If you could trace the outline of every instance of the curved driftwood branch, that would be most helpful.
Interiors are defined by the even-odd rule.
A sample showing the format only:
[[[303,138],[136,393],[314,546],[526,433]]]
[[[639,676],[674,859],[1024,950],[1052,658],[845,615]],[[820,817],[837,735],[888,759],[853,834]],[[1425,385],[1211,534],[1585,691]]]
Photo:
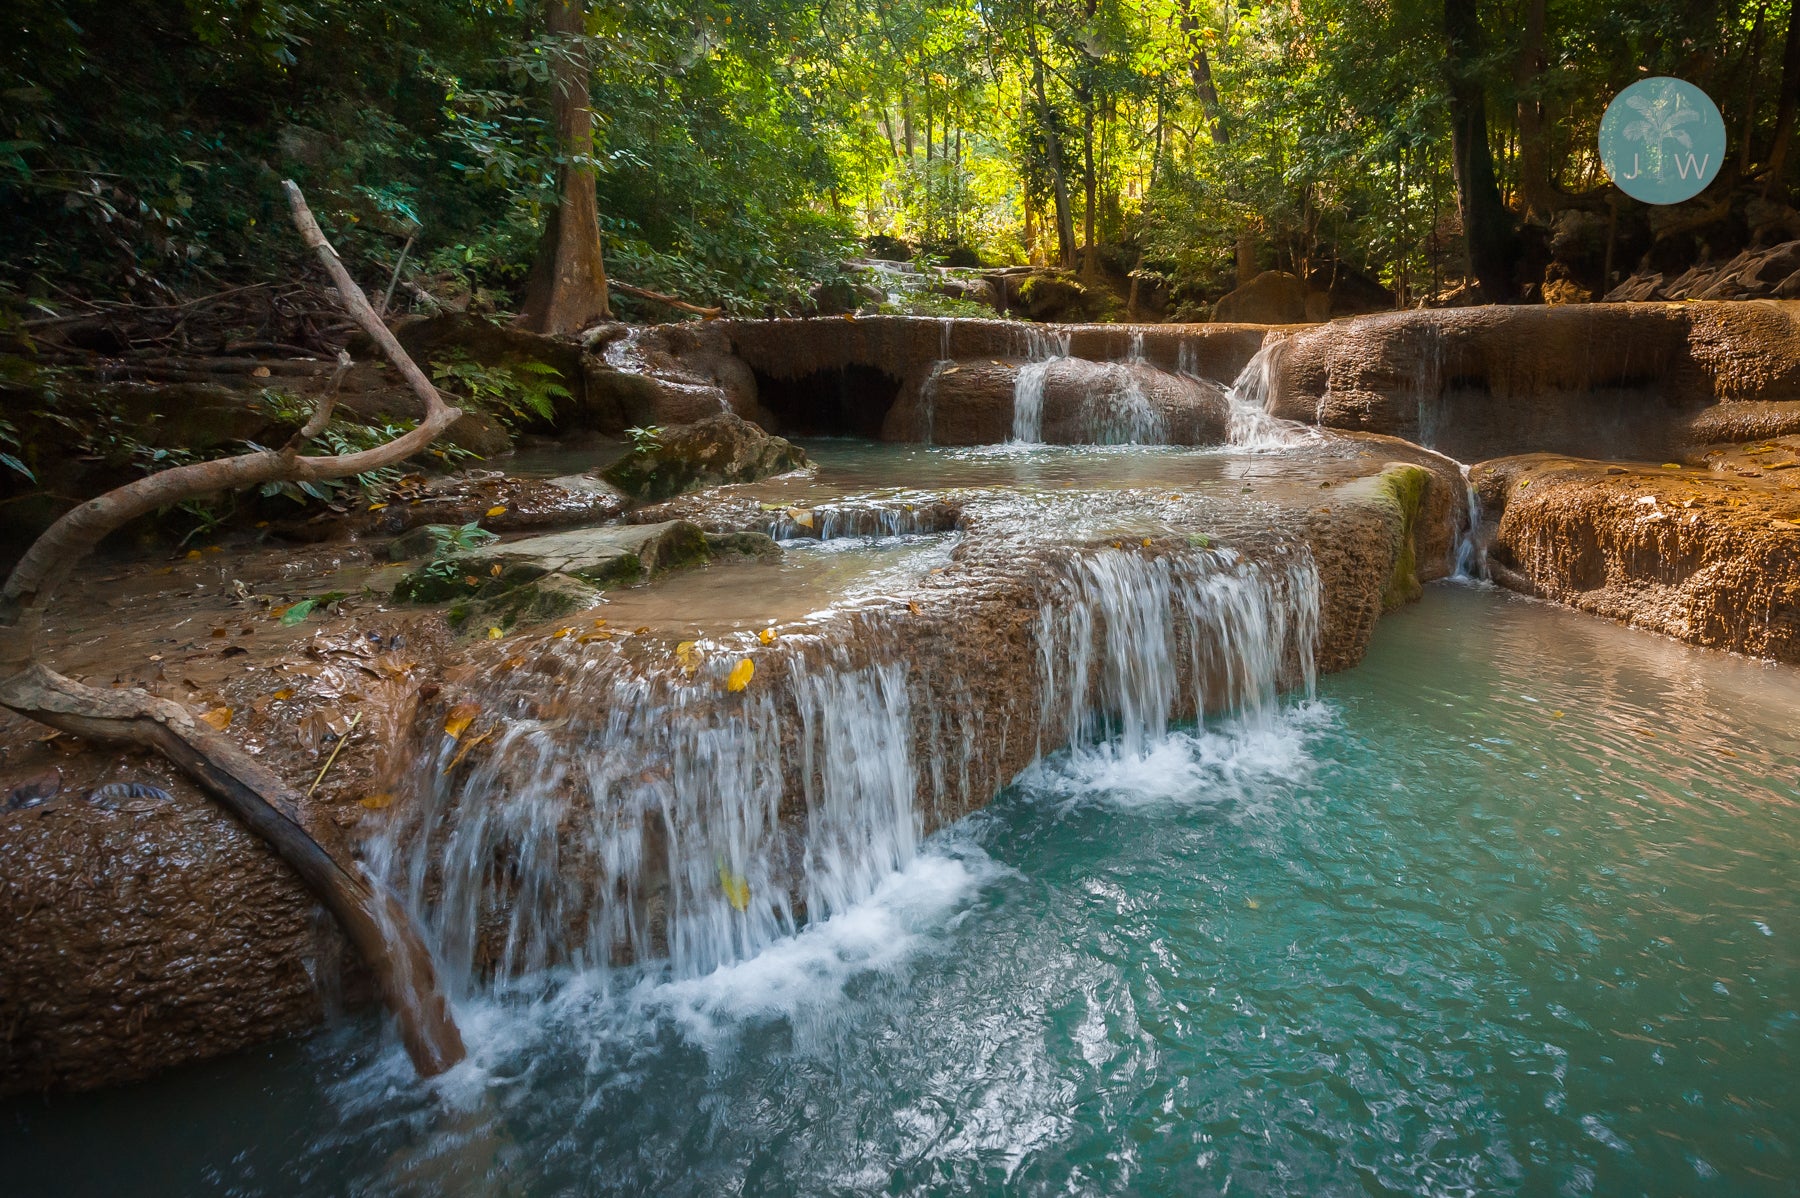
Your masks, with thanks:
[[[47,667],[37,659],[36,634],[44,606],[73,569],[106,535],[134,519],[186,498],[270,482],[342,478],[398,462],[428,447],[462,413],[449,405],[384,326],[323,235],[296,185],[285,181],[296,227],[332,277],[344,306],[425,403],[425,416],[414,430],[373,450],[321,458],[297,453],[306,438],[299,435],[284,448],[173,468],[127,484],[76,507],[51,526],[27,551],[0,590],[0,705],[40,723],[98,742],[136,745],[160,752],[274,850],[336,918],[373,972],[417,1070],[426,1077],[443,1071],[466,1055],[460,1034],[442,995],[428,948],[395,898],[327,850],[298,819],[300,794],[234,743],[201,724],[182,707],[139,690],[102,690],[83,685]],[[335,378],[302,430],[323,431],[335,402]]]
[[[711,319],[719,317],[723,314],[723,307],[703,307],[674,296],[623,283],[615,279],[610,282],[611,289],[629,295],[665,305],[679,310]]]

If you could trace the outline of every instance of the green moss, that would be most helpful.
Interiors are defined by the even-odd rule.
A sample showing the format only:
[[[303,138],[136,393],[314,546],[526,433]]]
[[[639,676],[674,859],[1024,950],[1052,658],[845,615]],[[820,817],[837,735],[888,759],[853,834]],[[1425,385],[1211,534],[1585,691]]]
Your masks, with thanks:
[[[1384,502],[1392,505],[1398,517],[1394,548],[1394,563],[1383,597],[1384,610],[1391,610],[1418,599],[1423,591],[1417,576],[1417,556],[1415,528],[1431,479],[1430,471],[1415,465],[1395,464],[1387,467],[1375,481],[1378,493]]]
[[[600,587],[636,584],[644,579],[646,572],[645,565],[639,555],[627,553],[608,560],[596,567],[569,571],[573,576]]]

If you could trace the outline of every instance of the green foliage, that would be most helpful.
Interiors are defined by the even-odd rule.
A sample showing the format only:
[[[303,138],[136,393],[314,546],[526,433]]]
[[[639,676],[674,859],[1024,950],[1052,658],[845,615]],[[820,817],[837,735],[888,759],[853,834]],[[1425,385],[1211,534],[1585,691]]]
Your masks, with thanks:
[[[528,424],[535,420],[550,422],[555,418],[555,399],[570,399],[571,391],[559,381],[562,376],[556,368],[539,361],[524,361],[487,365],[478,362],[458,348],[433,364],[432,376],[436,383],[512,426]]]
[[[632,451],[638,453],[650,452],[660,447],[661,426],[644,426],[629,427],[626,431],[632,442]]]
[[[653,0],[593,7],[580,46],[545,37],[541,3],[490,0],[320,0],[310,3],[19,0],[0,48],[0,285],[53,308],[73,293],[158,300],[249,278],[291,279],[304,269],[277,186],[294,176],[359,277],[383,281],[412,237],[404,302],[497,311],[516,307],[562,165],[594,171],[609,270],[619,279],[750,314],[810,311],[814,289],[839,283],[858,239],[879,235],[939,253],[1007,263],[1056,257],[1054,146],[1078,241],[1130,246],[1128,257],[1196,306],[1233,283],[1240,234],[1259,265],[1297,269],[1340,260],[1406,292],[1436,290],[1459,270],[1445,85],[1442,0],[747,0]],[[1551,184],[1577,194],[1599,186],[1593,132],[1611,94],[1644,74],[1680,74],[1709,91],[1728,114],[1739,158],[1754,172],[1773,145],[1789,0],[1548,1],[1540,69],[1530,69],[1519,6],[1480,5],[1488,51],[1478,63],[1503,192],[1521,190],[1520,106],[1541,105],[1550,131],[1541,147]],[[579,49],[589,57],[596,130],[591,160],[565,163],[549,127],[553,64]],[[663,320],[668,313],[619,295],[622,316]]]
[[[353,489],[364,503],[381,501],[407,473],[400,465],[391,465],[342,479],[274,481],[263,484],[259,493],[266,498],[281,496],[302,504],[312,500],[329,503],[339,501]],[[321,433],[301,447],[301,453],[317,456],[340,456],[378,448],[417,428],[417,420],[388,418],[374,424],[336,415]],[[261,402],[265,412],[278,424],[303,426],[312,413],[312,404],[274,389],[264,391]],[[454,445],[442,445],[434,450],[446,463],[477,458],[475,453]]]

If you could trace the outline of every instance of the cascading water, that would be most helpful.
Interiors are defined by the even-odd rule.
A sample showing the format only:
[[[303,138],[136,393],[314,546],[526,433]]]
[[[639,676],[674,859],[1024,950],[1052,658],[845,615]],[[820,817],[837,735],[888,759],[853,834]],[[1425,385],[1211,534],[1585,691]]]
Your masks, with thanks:
[[[1116,739],[1121,755],[1137,756],[1166,734],[1171,721],[1190,713],[1229,710],[1254,720],[1273,711],[1282,680],[1292,673],[1311,695],[1315,681],[1314,650],[1319,624],[1319,575],[1308,551],[1290,551],[1285,567],[1245,562],[1228,548],[1151,556],[1119,551],[1082,556],[1071,562],[1042,608],[1037,628],[1044,702],[1043,742],[1089,748]]]
[[[1455,577],[1485,581],[1489,575],[1487,557],[1487,531],[1479,492],[1473,481],[1470,466],[1458,463],[1467,489],[1468,525],[1456,539]]]
[[[1044,389],[1049,370],[1056,361],[1068,356],[1071,338],[1068,332],[1033,327],[1025,330],[1024,356],[1027,360],[1018,370],[1014,384],[1012,441],[1019,443],[1040,443],[1042,439]]]
[[[930,374],[921,386],[920,405],[923,415],[923,441],[927,446],[933,443],[936,399],[942,374],[954,364],[950,353],[952,322],[950,318],[940,318],[939,354],[932,364]]]
[[[370,847],[369,867],[403,895],[436,944],[449,983],[466,994],[490,978],[528,977],[558,963],[591,968],[619,957],[665,961],[673,977],[694,977],[758,953],[799,926],[849,909],[912,860],[925,829],[924,811],[964,810],[991,746],[1033,731],[981,725],[964,680],[930,680],[910,668],[906,643],[892,622],[865,612],[851,650],[797,634],[758,654],[756,687],[728,694],[723,679],[750,644],[730,639],[688,647],[687,667],[648,665],[619,651],[594,657],[566,640],[549,643],[543,659],[487,683],[481,706],[503,714],[490,756],[459,776],[452,767],[460,746],[449,738],[417,767],[410,798]],[[1266,715],[1284,678],[1312,687],[1319,604],[1317,571],[1302,548],[1275,564],[1245,561],[1227,549],[1157,554],[1107,550],[1076,555],[1042,592],[1036,630],[1041,670],[1032,712],[1040,749],[1118,738],[1123,753],[1138,753],[1188,713],[1229,709]]]
[[[550,650],[559,681],[533,718],[509,714],[490,757],[458,781],[447,767],[455,741],[422,765],[408,809],[371,848],[370,866],[403,893],[434,937],[448,977],[467,993],[482,975],[528,975],[555,963],[598,966],[617,953],[645,961],[666,956],[675,976],[695,976],[756,953],[809,917],[822,918],[867,895],[876,881],[911,858],[920,837],[912,697],[901,664],[859,662],[794,646],[779,684],[724,696],[720,675],[741,657],[728,645],[709,646],[695,680],[676,670],[645,674],[622,660],[589,661],[563,642]],[[804,818],[784,820],[784,796],[801,796]],[[488,698],[517,710],[518,692],[495,688]]]
[[[1285,341],[1275,340],[1264,344],[1252,357],[1228,389],[1229,413],[1227,430],[1230,445],[1251,450],[1286,449],[1318,439],[1319,433],[1312,427],[1272,415],[1268,410],[1271,398],[1271,377],[1284,348]],[[1181,347],[1179,370],[1197,378],[1197,357],[1189,345]]]

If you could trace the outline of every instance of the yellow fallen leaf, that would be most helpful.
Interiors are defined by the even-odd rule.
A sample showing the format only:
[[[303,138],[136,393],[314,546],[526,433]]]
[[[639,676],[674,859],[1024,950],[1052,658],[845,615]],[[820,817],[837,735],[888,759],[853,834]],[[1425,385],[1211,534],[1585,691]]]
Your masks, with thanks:
[[[499,516],[505,514],[508,510],[505,505],[495,505],[487,510],[485,514],[489,518]]]
[[[190,560],[197,560],[203,557],[199,549],[192,549],[185,554],[186,558]]]
[[[380,810],[391,806],[394,801],[394,796],[386,791],[366,796],[358,801],[362,807],[372,810]]]
[[[490,626],[487,630],[487,635],[488,639],[500,639],[505,635],[502,629],[497,626]]]
[[[499,577],[502,572],[502,565],[496,562],[490,569],[490,576],[495,577]]]
[[[758,635],[758,638],[762,644],[767,645],[772,644],[776,638],[776,631],[771,627],[763,629]]]
[[[1151,547],[1152,543],[1152,539],[1148,537],[1144,537],[1141,542],[1142,546],[1146,548]]]
[[[465,575],[463,580],[466,585],[470,587],[475,587],[480,585],[481,581],[479,578],[473,575]]]
[[[749,684],[754,674],[754,662],[748,658],[743,658],[732,669],[728,675],[726,684],[728,691],[735,693],[743,691]]]
[[[1561,719],[1565,717],[1565,713],[1561,710],[1553,710],[1550,714],[1550,718],[1555,719]]]
[[[745,911],[749,904],[750,892],[747,878],[730,870],[727,866],[722,865],[718,868],[721,887],[732,907],[739,912]]]
[[[460,748],[441,772],[447,774],[454,770],[473,748],[489,738],[495,730],[491,727],[489,730],[471,738],[461,744]]]
[[[1524,479],[1518,483],[1518,488],[1523,489],[1530,486],[1532,480],[1528,479]]]
[[[385,503],[377,503],[369,505],[368,511],[377,511],[384,510],[388,505]]]
[[[285,700],[290,699],[294,696],[295,692],[293,688],[285,687],[274,692],[273,698],[277,700]]]
[[[232,708],[225,706],[218,706],[208,711],[199,717],[201,721],[219,731],[224,731],[230,724],[234,714]]]
[[[1679,463],[1667,462],[1662,464],[1663,469],[1679,470],[1682,468]]]
[[[213,545],[211,546],[207,546],[204,551],[207,553],[222,553],[223,551],[222,546]]]
[[[1252,910],[1256,910],[1260,909],[1260,903],[1256,899],[1246,897],[1245,902],[1246,906]]]
[[[700,663],[700,655],[696,641],[685,641],[678,644],[675,651],[676,657],[687,675],[692,676]]]
[[[573,627],[564,627],[556,630],[553,635],[553,639],[562,639],[571,636],[574,632]]]
[[[909,601],[907,605],[910,613],[916,615],[922,614],[922,610],[919,604],[915,601]]]
[[[454,739],[459,739],[472,721],[480,714],[481,708],[479,704],[470,702],[454,705],[445,716],[444,733]]]
[[[789,508],[786,513],[794,523],[800,527],[811,529],[814,525],[814,518],[811,510],[799,508]]]

